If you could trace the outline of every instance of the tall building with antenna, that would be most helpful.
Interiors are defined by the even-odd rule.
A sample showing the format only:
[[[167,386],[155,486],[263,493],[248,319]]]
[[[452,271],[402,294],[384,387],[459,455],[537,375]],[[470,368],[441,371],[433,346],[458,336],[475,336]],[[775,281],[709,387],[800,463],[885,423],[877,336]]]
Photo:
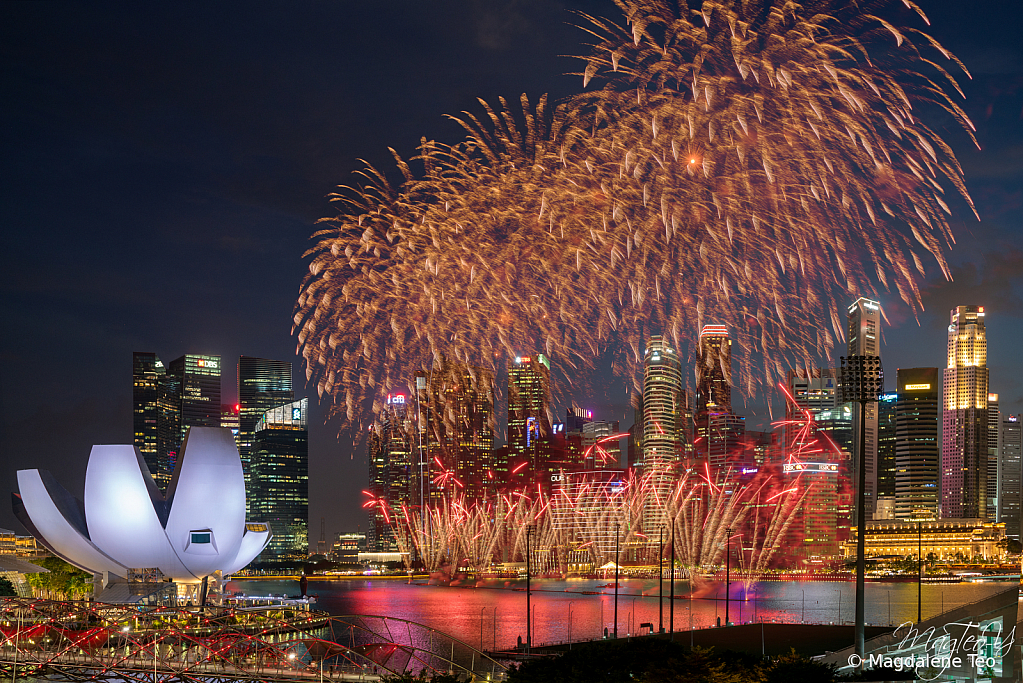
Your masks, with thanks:
[[[941,483],[941,517],[946,518],[987,518],[988,402],[988,382],[985,312],[982,306],[965,305],[952,309],[948,328],[947,363],[943,373],[942,400]]]

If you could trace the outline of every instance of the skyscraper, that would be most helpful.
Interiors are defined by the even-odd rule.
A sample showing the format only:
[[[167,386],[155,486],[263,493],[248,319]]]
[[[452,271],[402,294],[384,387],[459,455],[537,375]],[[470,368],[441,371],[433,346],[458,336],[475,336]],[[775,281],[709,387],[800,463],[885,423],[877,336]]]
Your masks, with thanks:
[[[946,518],[986,518],[987,514],[988,398],[988,370],[986,364],[986,332],[983,306],[959,306],[951,311],[951,321],[948,329],[947,364],[943,374],[942,402],[941,493],[941,517]]]
[[[848,308],[847,345],[847,356],[879,356],[880,312],[880,303],[861,297]],[[866,480],[865,493],[865,516],[868,520],[872,518],[876,503],[878,470],[878,407],[876,402],[865,403],[865,424],[864,428]],[[853,463],[852,482],[859,481],[858,468],[860,448],[858,428],[853,431]],[[861,404],[857,403],[853,405],[853,425],[859,425]]]
[[[896,418],[898,393],[883,394],[878,404],[878,475],[877,502],[875,508],[874,519],[894,519],[897,430]]]
[[[999,442],[1001,419],[999,405],[999,395],[995,393],[988,393],[987,423],[988,439],[986,477],[986,494],[987,518],[991,521],[995,521],[998,513],[998,497],[1001,486],[998,478],[999,468]]]
[[[271,556],[290,559],[304,558],[308,552],[308,398],[299,400],[265,411],[254,427],[250,464],[255,495],[250,504],[251,512],[270,525],[273,537],[261,556],[264,560]]]
[[[701,415],[708,413],[731,413],[731,342],[725,325],[704,325],[700,335],[699,354],[696,371],[697,379],[697,413]]]
[[[157,435],[155,460],[146,459],[154,479],[161,491],[165,491],[173,473],[179,449],[189,426],[220,427],[221,413],[220,356],[187,354],[169,363],[163,375],[157,377]]]
[[[133,442],[143,457],[151,473],[155,472],[170,471],[165,462],[161,463],[159,457],[159,385],[167,370],[157,355],[151,352],[133,352]]]
[[[901,520],[927,521],[939,518],[940,409],[940,374],[938,368],[899,368],[897,374],[895,469],[895,518]]]
[[[642,457],[641,466],[646,470],[658,469],[664,471],[672,470],[681,456],[682,442],[682,411],[681,400],[682,386],[681,363],[676,350],[660,335],[651,337],[647,342],[644,359]]]
[[[550,441],[551,425],[549,413],[551,368],[549,358],[540,352],[532,355],[518,356],[510,360],[508,366],[508,423],[509,473],[520,479],[524,476],[531,477],[543,477],[550,454]]]
[[[369,489],[374,499],[373,506],[368,510],[370,518],[367,542],[371,551],[398,551],[393,521],[401,506],[410,502],[412,494],[416,446],[413,442],[414,429],[411,420],[410,399],[406,394],[399,392],[387,396],[385,406],[374,426],[369,441]]]
[[[1021,512],[1023,512],[1023,441],[1021,433],[1023,422],[1022,415],[1005,415],[1000,424],[998,478],[999,485],[998,498],[998,513],[996,521],[1005,523],[1006,535],[1021,540]]]
[[[414,473],[415,481],[412,500],[418,505],[420,497],[419,488],[423,489],[423,503],[427,504],[442,495],[463,494],[469,501],[482,498],[487,489],[495,487],[498,481],[493,458],[493,425],[494,385],[492,373],[488,370],[441,358],[423,383],[418,398],[421,424],[424,428],[420,436],[424,462]]]
[[[251,486],[250,459],[256,424],[268,410],[290,403],[295,400],[292,381],[292,366],[290,362],[242,356],[238,360],[237,374],[239,405],[238,428],[238,446],[245,476],[247,491]]]

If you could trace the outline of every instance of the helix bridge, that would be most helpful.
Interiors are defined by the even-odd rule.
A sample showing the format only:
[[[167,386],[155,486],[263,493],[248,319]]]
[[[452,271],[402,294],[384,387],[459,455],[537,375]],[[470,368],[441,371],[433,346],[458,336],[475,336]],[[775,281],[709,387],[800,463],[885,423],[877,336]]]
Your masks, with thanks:
[[[279,607],[189,607],[120,605],[81,601],[59,601],[11,597],[0,599],[0,680],[98,681],[148,683],[244,681],[369,681],[403,673],[448,674],[467,681],[499,681],[505,679],[506,667],[477,648],[428,626],[395,617],[360,615],[331,615],[321,612]]]

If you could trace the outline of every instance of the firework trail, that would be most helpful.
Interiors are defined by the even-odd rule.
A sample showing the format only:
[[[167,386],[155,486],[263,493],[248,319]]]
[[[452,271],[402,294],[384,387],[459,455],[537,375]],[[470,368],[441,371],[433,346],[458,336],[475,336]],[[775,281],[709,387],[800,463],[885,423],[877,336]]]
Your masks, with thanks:
[[[970,201],[953,151],[918,117],[920,105],[941,108],[969,134],[973,127],[950,93],[961,93],[945,65],[963,66],[927,34],[883,18],[920,10],[910,1],[878,0],[867,4],[830,0],[801,4],[767,0],[704,1],[697,9],[665,0],[618,0],[623,23],[586,17],[596,41],[583,69],[584,93],[551,110],[542,98],[536,106],[484,108],[485,117],[462,116],[467,138],[452,147],[424,140],[414,160],[421,173],[395,155],[404,180],[394,187],[373,167],[363,171],[362,184],[335,195],[339,215],[323,222],[293,317],[300,351],[320,393],[334,396],[334,415],[357,424],[388,390],[407,386],[413,373],[443,356],[491,370],[522,350],[541,350],[557,360],[559,401],[594,370],[594,356],[616,351],[615,371],[633,379],[645,336],[662,332],[691,359],[694,340],[704,322],[725,322],[743,350],[736,384],[747,395],[786,370],[828,355],[844,335],[837,311],[849,297],[894,292],[915,311],[920,309],[919,281],[930,258],[948,275],[943,252],[951,242],[949,194]]]

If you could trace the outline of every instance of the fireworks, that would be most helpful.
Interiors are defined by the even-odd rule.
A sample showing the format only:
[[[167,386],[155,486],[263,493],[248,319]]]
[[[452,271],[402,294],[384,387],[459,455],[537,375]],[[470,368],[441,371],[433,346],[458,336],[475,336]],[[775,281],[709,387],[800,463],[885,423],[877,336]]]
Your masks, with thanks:
[[[469,505],[461,495],[427,508],[425,517],[418,513],[390,514],[402,552],[419,557],[429,571],[444,570],[449,577],[460,571],[487,572],[496,563],[525,561],[527,528],[532,526],[531,563],[535,574],[566,575],[569,563],[600,567],[615,560],[616,535],[622,561],[658,565],[659,535],[664,529],[666,557],[669,550],[669,529],[675,521],[675,556],[696,583],[715,572],[725,556],[727,529],[732,528],[745,549],[739,555],[743,573],[748,581],[767,570],[782,544],[802,500],[811,487],[778,490],[776,479],[766,474],[745,483],[723,486],[691,471],[670,485],[665,496],[659,496],[659,474],[651,471],[637,478],[632,472],[623,479],[608,475],[562,473],[562,484],[547,495],[541,489],[521,490]]]
[[[556,359],[558,399],[565,403],[573,384],[592,375],[596,356],[611,350],[616,371],[634,380],[643,338],[664,333],[684,354],[705,322],[729,324],[740,349],[737,386],[747,394],[784,372],[827,355],[844,335],[837,311],[852,296],[894,292],[916,311],[926,256],[947,272],[943,251],[951,240],[948,192],[970,201],[951,149],[918,118],[917,105],[938,106],[967,131],[973,128],[947,90],[959,90],[944,65],[963,66],[927,35],[877,16],[919,9],[910,2],[878,0],[868,9],[838,0],[804,4],[763,1],[703,2],[698,11],[668,1],[618,1],[624,24],[588,18],[597,41],[581,75],[589,91],[554,109],[522,100],[522,111],[484,106],[485,122],[465,114],[466,141],[450,147],[424,140],[413,162],[423,167],[419,174],[395,154],[404,182],[393,188],[376,169],[366,168],[362,185],[336,195],[340,213],[322,224],[294,317],[300,353],[321,394],[333,395],[342,422],[358,423],[389,390],[407,387],[412,375],[443,356],[490,370],[522,350],[541,350]]]

